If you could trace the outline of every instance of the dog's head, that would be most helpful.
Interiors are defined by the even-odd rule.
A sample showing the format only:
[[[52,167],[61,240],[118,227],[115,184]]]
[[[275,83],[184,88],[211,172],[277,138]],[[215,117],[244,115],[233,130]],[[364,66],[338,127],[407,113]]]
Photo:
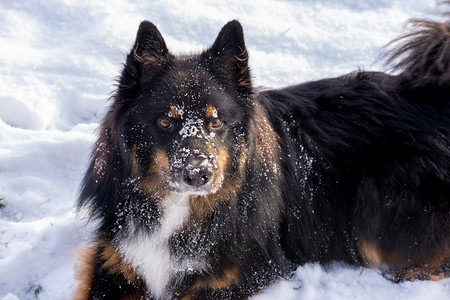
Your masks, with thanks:
[[[248,66],[248,59],[241,25],[236,21],[231,21],[223,27],[214,43],[209,49],[198,55],[175,56],[169,52],[159,31],[151,22],[143,21],[140,26],[133,49],[129,55],[120,79],[115,101],[107,118],[114,118],[113,124],[118,124],[113,135],[118,135],[119,146],[126,157],[130,158],[126,164],[133,178],[139,178],[141,188],[152,193],[168,191],[193,195],[206,195],[216,193],[223,185],[236,180],[230,177],[237,176],[242,168],[245,144],[245,134],[248,121],[247,115],[251,108],[249,99],[252,91]]]
[[[250,73],[248,66],[248,58],[241,25],[236,21],[229,22],[221,30],[212,46],[198,55],[176,56],[170,53],[159,31],[152,23],[145,21],[140,25],[134,45],[126,60],[112,104],[101,125],[99,137],[84,179],[78,206],[89,206],[91,216],[100,216],[104,219],[113,220],[119,217],[117,211],[127,211],[128,206],[138,215],[145,211],[158,212],[157,202],[171,198],[188,199],[195,217],[200,218],[212,212],[220,203],[237,201],[237,195],[246,183],[265,187],[277,195],[276,181],[280,178],[279,166],[280,148],[277,135],[268,120],[264,109],[253,99]],[[152,223],[157,214],[142,218]]]

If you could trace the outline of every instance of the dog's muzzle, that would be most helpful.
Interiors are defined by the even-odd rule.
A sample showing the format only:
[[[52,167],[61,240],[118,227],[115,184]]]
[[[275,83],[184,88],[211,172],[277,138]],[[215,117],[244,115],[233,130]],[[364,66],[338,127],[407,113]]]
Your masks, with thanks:
[[[191,156],[185,161],[182,172],[182,178],[185,184],[193,187],[198,188],[207,184],[211,179],[213,175],[213,171],[211,165],[207,159],[202,158],[194,156]]]

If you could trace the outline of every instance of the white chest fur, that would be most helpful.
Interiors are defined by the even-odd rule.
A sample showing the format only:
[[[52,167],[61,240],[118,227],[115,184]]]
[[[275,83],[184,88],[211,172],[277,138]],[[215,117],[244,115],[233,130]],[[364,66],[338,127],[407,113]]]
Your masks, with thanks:
[[[171,193],[162,205],[162,219],[158,228],[150,235],[144,232],[139,232],[125,241],[120,246],[120,250],[125,260],[131,262],[134,267],[143,278],[152,294],[155,298],[160,299],[168,298],[166,289],[167,285],[171,279],[177,266],[174,266],[171,261],[168,239],[180,228],[187,217],[189,213],[189,195]]]

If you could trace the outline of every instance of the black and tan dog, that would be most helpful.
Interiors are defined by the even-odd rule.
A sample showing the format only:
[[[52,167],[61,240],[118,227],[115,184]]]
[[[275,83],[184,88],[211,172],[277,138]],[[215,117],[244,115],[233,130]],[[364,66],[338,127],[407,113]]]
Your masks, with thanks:
[[[242,28],[236,20],[225,25],[212,46],[199,55],[175,56],[169,52],[160,33],[151,22],[142,22],[133,48],[127,58],[112,105],[103,121],[91,162],[84,179],[79,203],[98,224],[95,244],[84,253],[85,265],[78,273],[82,283],[76,295],[76,299],[245,299],[280,278],[290,276],[297,265],[315,261],[324,263],[336,260],[358,265],[382,267],[391,280],[438,279],[450,274],[450,22],[414,21],[419,29],[404,38],[393,55],[402,71],[394,76],[381,73],[359,72],[282,89],[255,93],[252,86]]]

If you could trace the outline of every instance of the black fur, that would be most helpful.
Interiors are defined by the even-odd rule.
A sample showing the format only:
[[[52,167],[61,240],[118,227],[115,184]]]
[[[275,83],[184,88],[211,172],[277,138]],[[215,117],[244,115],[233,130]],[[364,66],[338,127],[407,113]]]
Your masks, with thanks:
[[[127,58],[112,105],[101,126],[100,135],[84,180],[79,202],[99,223],[91,270],[83,279],[89,288],[78,294],[78,298],[105,299],[181,298],[186,299],[241,299],[252,295],[282,277],[290,276],[296,265],[316,261],[325,263],[336,260],[358,265],[386,266],[391,280],[435,279],[449,275],[450,249],[450,47],[450,24],[427,21],[414,21],[423,28],[409,35],[393,55],[393,59],[404,57],[396,66],[404,70],[395,76],[382,73],[359,72],[282,89],[253,93],[242,29],[236,20],[224,26],[212,47],[198,55],[178,57],[170,54],[160,33],[152,23],[142,22],[134,46]],[[157,233],[165,214],[170,191],[180,192],[179,183],[186,185],[185,173],[194,176],[189,165],[198,160],[198,155],[192,153],[206,153],[205,163],[211,163],[205,186],[188,187],[190,209],[188,217],[167,241],[173,266],[180,268],[169,277],[162,295],[155,293],[138,263],[129,259],[124,249],[129,241],[143,232],[146,239]],[[203,117],[195,126],[202,133],[183,136],[187,120],[182,114]],[[207,268],[186,268],[182,262],[192,260],[207,264]],[[217,119],[224,123],[216,127],[211,124]],[[208,112],[208,104],[217,109]]]

